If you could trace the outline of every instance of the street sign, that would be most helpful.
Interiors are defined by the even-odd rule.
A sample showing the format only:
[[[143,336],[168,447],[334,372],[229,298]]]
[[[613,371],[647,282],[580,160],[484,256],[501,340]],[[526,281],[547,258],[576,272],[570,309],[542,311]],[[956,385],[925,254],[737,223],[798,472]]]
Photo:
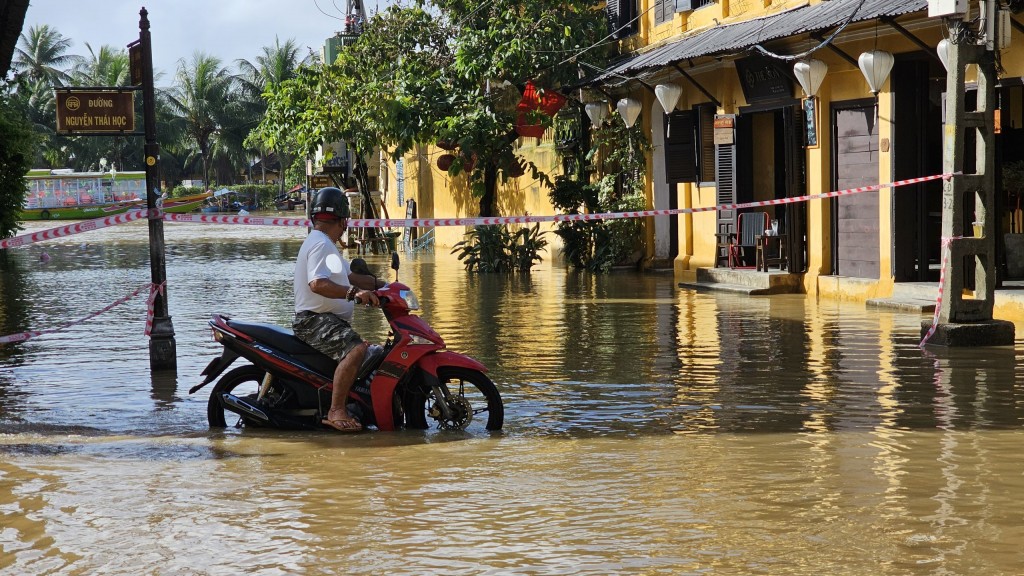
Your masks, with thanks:
[[[329,187],[334,185],[332,179],[327,175],[314,175],[310,177],[310,183],[311,187],[315,190],[325,187]]]
[[[140,87],[143,83],[143,74],[144,66],[142,60],[142,43],[137,41],[129,45],[130,80],[131,85]]]
[[[91,132],[96,133],[114,132],[118,133],[133,132],[135,128],[134,93],[130,92],[63,89],[56,91],[57,133]]]

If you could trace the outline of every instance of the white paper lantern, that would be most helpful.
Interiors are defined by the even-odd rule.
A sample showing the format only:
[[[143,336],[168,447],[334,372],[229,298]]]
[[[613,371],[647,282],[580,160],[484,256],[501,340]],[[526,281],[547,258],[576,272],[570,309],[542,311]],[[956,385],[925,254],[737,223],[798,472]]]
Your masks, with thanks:
[[[937,54],[945,69],[948,71],[949,51],[951,47],[951,43],[946,39],[942,39],[937,45]]]
[[[815,96],[828,70],[828,66],[825,62],[815,59],[808,59],[810,60],[801,61],[794,64],[794,73],[804,92],[807,97]]]
[[[682,88],[674,84],[660,84],[655,86],[655,93],[658,100],[661,104],[666,114],[670,114],[674,111],[679,100],[682,94]]]
[[[859,58],[859,66],[868,83],[871,92],[876,95],[888,77],[894,63],[894,58],[892,54],[888,52],[879,50],[875,50],[862,53]]]
[[[631,128],[634,124],[640,113],[642,105],[639,101],[631,98],[625,98],[618,101],[617,106],[618,113],[619,113],[627,127],[627,128]]]
[[[600,102],[593,102],[585,104],[585,110],[593,125],[600,127],[608,112],[606,103],[602,101]]]

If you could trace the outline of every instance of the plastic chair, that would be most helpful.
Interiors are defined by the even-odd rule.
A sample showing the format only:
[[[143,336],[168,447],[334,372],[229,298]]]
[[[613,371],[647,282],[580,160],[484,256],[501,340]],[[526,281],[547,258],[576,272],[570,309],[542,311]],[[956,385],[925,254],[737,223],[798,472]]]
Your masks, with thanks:
[[[752,258],[757,245],[758,237],[764,235],[769,225],[769,216],[767,212],[745,212],[738,216],[736,236],[730,248],[730,268],[755,268],[753,264],[748,263]]]

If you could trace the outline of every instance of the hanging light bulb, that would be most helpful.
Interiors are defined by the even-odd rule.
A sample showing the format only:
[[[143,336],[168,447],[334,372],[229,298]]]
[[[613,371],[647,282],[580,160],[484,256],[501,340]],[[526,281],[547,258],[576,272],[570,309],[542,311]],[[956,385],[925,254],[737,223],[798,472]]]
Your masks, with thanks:
[[[951,48],[951,44],[948,39],[943,38],[937,45],[937,54],[945,69],[948,71],[949,53]]]
[[[585,110],[593,125],[598,127],[601,125],[607,114],[607,104],[602,100],[601,102],[590,102],[585,105]]]
[[[632,127],[640,113],[642,105],[639,101],[631,98],[625,98],[618,101],[617,105],[617,109],[628,129]]]
[[[859,58],[859,66],[868,83],[870,90],[876,96],[887,79],[894,63],[894,56],[889,52],[878,50],[862,53]]]
[[[828,68],[827,64],[821,60],[813,59],[809,59],[794,64],[794,73],[804,92],[807,97],[811,97],[815,96],[827,72]]]
[[[674,111],[679,100],[682,94],[682,88],[674,84],[659,84],[655,86],[655,94],[666,114],[670,114]]]

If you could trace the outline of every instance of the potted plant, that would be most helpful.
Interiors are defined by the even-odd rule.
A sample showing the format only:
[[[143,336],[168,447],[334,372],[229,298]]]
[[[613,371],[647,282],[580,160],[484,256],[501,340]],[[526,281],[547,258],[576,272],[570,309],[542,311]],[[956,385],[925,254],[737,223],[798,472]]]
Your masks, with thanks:
[[[1014,161],[1003,164],[1002,169],[1002,177],[1003,187],[1007,195],[1007,210],[1010,215],[1009,231],[1004,235],[1007,274],[1010,279],[1024,278],[1024,161]]]

